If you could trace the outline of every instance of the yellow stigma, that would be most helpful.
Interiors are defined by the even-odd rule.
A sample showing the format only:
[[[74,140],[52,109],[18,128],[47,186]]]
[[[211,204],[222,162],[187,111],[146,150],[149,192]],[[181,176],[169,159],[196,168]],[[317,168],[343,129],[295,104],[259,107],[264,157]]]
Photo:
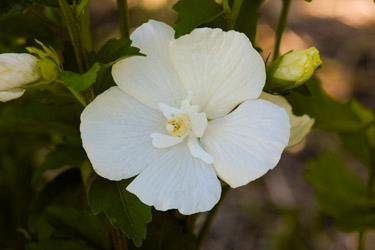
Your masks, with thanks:
[[[189,115],[181,114],[175,114],[171,119],[166,122],[166,129],[170,134],[174,136],[181,137],[185,136],[188,134],[192,127],[189,120]]]

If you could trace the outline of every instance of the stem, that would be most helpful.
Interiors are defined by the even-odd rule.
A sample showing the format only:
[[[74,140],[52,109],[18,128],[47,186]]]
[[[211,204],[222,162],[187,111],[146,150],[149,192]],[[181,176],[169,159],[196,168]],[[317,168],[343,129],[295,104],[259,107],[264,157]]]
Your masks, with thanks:
[[[69,87],[67,87],[68,89],[76,98],[83,106],[84,107],[86,107],[87,106],[86,101],[84,97],[81,93],[74,89]]]
[[[79,71],[81,74],[87,71],[89,67],[88,66],[88,61],[83,42],[83,37],[81,31],[81,26],[79,21],[76,17],[75,10],[66,0],[58,0],[61,8],[62,13],[65,19],[69,35],[72,42],[77,62],[78,63]]]
[[[221,197],[219,201],[214,207],[208,214],[206,219],[198,235],[197,241],[197,245],[196,249],[199,250],[202,245],[211,225],[216,214],[226,195],[230,189],[230,187],[228,186],[223,187],[223,188]]]
[[[285,30],[287,22],[288,16],[289,11],[291,3],[291,0],[282,0],[283,2],[283,4],[281,14],[279,20],[278,26],[276,32],[276,39],[275,43],[273,60],[277,59],[280,53],[280,46],[282,38],[282,36]]]
[[[129,12],[128,9],[127,0],[117,0],[118,18],[119,16],[120,30],[121,38],[129,38],[130,36],[130,30],[129,32],[130,24]]]
[[[79,70],[81,74],[85,73],[89,68],[89,64],[85,46],[85,43],[87,47],[90,39],[83,39],[82,28],[84,29],[86,36],[89,29],[87,21],[83,27],[79,19],[76,15],[75,5],[71,6],[66,0],[58,0],[63,15],[65,19],[68,31],[74,50]],[[92,85],[84,92],[85,98],[87,104],[94,100],[95,96],[94,91]]]
[[[364,231],[360,231],[358,237],[358,243],[357,250],[364,250],[364,244],[365,246],[364,241],[365,237],[364,236],[365,232]]]
[[[369,166],[369,171],[368,188],[368,195],[370,199],[374,199],[374,192],[375,176],[375,166],[373,165],[371,166]]]
[[[228,0],[223,0],[222,3],[223,7],[224,15],[230,15],[231,10],[229,6]]]
[[[228,30],[232,30],[236,27],[235,26],[239,13],[240,12],[243,0],[234,0],[231,10],[230,15],[227,21],[226,29]]]
[[[92,49],[92,43],[91,26],[90,15],[89,6],[86,6],[82,15],[81,16],[81,26],[83,41],[84,47],[86,50],[87,51],[91,51]]]
[[[113,246],[115,250],[127,250],[128,248],[126,242],[127,244],[127,239],[122,231],[119,229],[112,228],[112,237],[114,246]]]

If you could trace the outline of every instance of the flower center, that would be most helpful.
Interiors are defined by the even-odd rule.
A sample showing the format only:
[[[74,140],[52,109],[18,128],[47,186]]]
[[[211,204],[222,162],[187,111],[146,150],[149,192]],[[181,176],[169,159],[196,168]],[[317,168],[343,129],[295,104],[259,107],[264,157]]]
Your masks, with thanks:
[[[187,114],[177,114],[175,115],[165,123],[166,125],[166,129],[171,135],[179,137],[183,137],[187,135],[192,128],[192,126],[190,122],[189,115]]]
[[[208,124],[207,115],[203,112],[199,112],[199,107],[196,105],[191,105],[192,96],[192,92],[189,91],[186,99],[181,102],[181,108],[176,108],[163,103],[159,103],[159,107],[163,114],[167,119],[165,126],[166,130],[169,134],[169,135],[161,133],[152,133],[151,136],[153,146],[160,149],[171,147],[180,143],[187,137],[187,143],[190,153],[195,157],[200,159],[208,164],[212,164],[214,161],[213,157],[203,149],[198,139],[203,136],[205,130]]]

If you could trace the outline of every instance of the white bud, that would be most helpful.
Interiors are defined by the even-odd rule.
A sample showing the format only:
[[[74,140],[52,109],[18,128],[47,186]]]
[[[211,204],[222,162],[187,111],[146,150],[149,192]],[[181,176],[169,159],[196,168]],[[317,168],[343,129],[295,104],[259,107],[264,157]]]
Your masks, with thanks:
[[[30,54],[24,53],[19,54],[15,53],[5,53],[0,55],[0,101],[5,102],[20,97],[24,92],[23,86],[29,84],[38,80],[41,76],[38,64],[38,59]]]

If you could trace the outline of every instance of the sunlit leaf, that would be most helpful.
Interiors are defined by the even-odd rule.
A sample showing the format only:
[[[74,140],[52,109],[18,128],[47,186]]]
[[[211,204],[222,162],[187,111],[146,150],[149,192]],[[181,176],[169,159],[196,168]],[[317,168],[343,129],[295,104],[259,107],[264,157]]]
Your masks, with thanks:
[[[345,231],[359,231],[371,228],[375,228],[375,201],[370,199],[366,185],[358,176],[351,172],[339,158],[330,153],[324,153],[316,159],[308,163],[308,167],[304,174],[305,179],[314,189],[320,206],[323,211],[334,218],[338,227]]]
[[[314,77],[307,81],[306,85],[311,93],[311,96],[302,95],[294,91],[290,94],[286,96],[293,108],[293,112],[297,115],[307,114],[315,119],[314,127],[319,129],[326,130],[331,132],[350,133],[364,128],[374,121],[372,116],[364,116],[359,113],[352,102],[345,103],[337,100],[328,95],[322,88],[319,81]]]
[[[214,0],[180,0],[172,7],[178,13],[178,17],[176,21],[174,26],[175,32],[175,39],[183,35],[190,33],[192,30],[205,23],[211,22],[224,13],[223,7],[215,2]]]
[[[98,214],[103,212],[115,228],[120,228],[125,233],[128,238],[131,238],[136,246],[141,246],[142,242],[146,237],[147,231],[146,225],[152,220],[151,212],[151,208],[142,203],[135,195],[127,191],[126,188],[130,181],[131,180],[126,180],[115,182],[98,177],[92,184],[89,193],[89,203],[94,214]]]

